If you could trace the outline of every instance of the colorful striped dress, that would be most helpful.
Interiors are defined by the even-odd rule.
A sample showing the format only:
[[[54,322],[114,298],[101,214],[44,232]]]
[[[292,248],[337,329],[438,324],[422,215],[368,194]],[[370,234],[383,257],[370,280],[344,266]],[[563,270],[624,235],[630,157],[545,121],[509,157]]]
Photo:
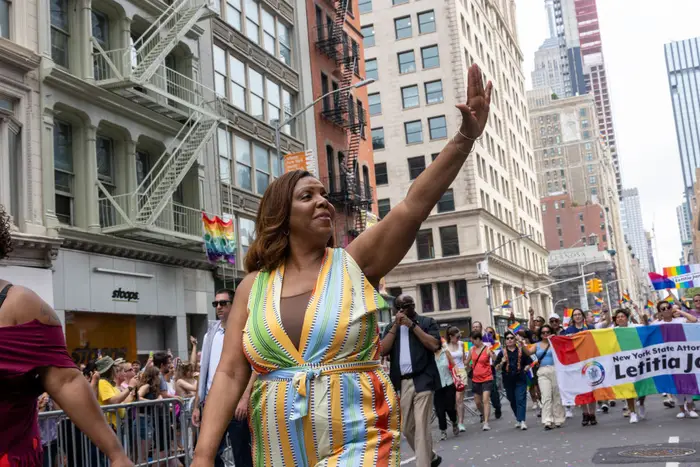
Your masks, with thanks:
[[[377,311],[387,306],[382,297],[368,281],[352,257],[342,249],[327,249],[317,281],[306,311],[298,350],[282,328],[279,306],[284,272],[284,266],[270,272],[259,272],[252,288],[248,304],[249,317],[244,331],[243,348],[255,371],[261,375],[251,397],[249,419],[253,435],[253,457],[255,466],[399,466],[400,410],[397,396],[388,377],[380,367]]]

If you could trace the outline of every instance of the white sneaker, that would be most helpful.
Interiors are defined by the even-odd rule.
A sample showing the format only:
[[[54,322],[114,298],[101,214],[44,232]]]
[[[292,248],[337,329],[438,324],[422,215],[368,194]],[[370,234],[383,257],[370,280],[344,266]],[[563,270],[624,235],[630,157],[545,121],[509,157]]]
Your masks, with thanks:
[[[603,403],[600,408],[604,413],[608,413],[609,409],[609,407],[607,403]]]
[[[638,408],[637,412],[640,419],[645,419],[646,413],[646,409],[644,405],[639,405]]]
[[[517,429],[521,428],[521,422],[516,422],[515,424],[515,428]]]
[[[534,410],[536,410],[540,407],[539,406],[537,402],[534,402],[532,406],[533,411]]]
[[[527,426],[525,422],[524,421],[520,423],[520,429],[524,431],[525,430],[527,430]]]
[[[490,427],[488,423],[484,423],[482,429],[484,431],[490,431]]]
[[[683,411],[684,412],[679,412],[676,417],[678,419],[684,419],[686,417],[686,413]]]
[[[566,409],[566,413],[565,414],[566,418],[573,418],[573,413],[571,409],[567,407]]]
[[[630,424],[633,424],[638,423],[638,418],[636,413],[635,412],[631,412],[633,413],[630,413]]]
[[[688,410],[688,416],[693,419],[697,419],[699,417],[698,413],[694,410],[690,410],[689,412]]]

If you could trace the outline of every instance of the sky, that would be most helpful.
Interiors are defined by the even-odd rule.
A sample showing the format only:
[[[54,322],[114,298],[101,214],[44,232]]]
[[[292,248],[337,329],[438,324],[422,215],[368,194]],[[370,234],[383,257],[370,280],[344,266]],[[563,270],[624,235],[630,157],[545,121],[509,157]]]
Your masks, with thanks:
[[[675,208],[683,201],[683,183],[663,48],[664,43],[700,36],[700,0],[666,0],[661,4],[656,0],[597,0],[603,49],[613,113],[613,120],[624,188],[638,187],[645,229],[650,231],[654,226],[655,238],[654,256],[657,269],[680,264],[681,248]],[[524,70],[529,90],[535,52],[549,34],[543,0],[516,0],[518,36],[524,56]]]

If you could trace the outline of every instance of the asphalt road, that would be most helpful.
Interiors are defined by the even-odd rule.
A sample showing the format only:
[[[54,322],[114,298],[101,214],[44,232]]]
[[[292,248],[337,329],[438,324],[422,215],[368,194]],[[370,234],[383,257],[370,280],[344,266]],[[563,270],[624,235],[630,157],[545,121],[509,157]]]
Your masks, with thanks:
[[[434,449],[443,459],[442,466],[450,467],[515,466],[525,467],[558,466],[581,466],[640,465],[644,467],[677,467],[700,466],[700,419],[676,419],[677,409],[663,408],[661,396],[647,397],[647,416],[637,424],[631,425],[628,419],[623,417],[621,401],[607,414],[597,413],[598,426],[581,427],[581,410],[576,408],[573,417],[560,429],[545,432],[534,411],[528,408],[528,431],[514,429],[515,421],[507,400],[503,399],[503,417],[499,420],[491,419],[491,432],[482,432],[478,418],[470,417],[466,432],[454,438],[449,427],[447,441],[438,441],[439,435],[437,424],[433,426]],[[402,443],[402,465],[415,467],[414,454],[404,439]],[[619,452],[632,449],[638,455],[678,454],[681,449],[683,453],[696,452],[680,457],[630,457],[630,453],[623,457]]]

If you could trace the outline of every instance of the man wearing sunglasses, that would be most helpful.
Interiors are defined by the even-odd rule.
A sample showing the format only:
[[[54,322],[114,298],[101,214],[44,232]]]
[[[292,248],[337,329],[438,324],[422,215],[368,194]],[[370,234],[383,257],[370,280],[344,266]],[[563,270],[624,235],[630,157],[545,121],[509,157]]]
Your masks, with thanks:
[[[206,402],[207,395],[212,386],[214,377],[222,354],[226,325],[231,309],[235,291],[228,289],[218,291],[212,304],[215,309],[217,321],[210,321],[208,330],[204,337],[201,352],[200,372],[192,417],[193,426],[199,427],[201,420],[201,408]],[[236,409],[234,418],[230,423],[222,440],[215,462],[215,467],[223,467],[224,463],[220,455],[226,447],[226,439],[228,435],[236,467],[252,467],[251,435],[247,420],[247,407],[250,396],[257,374],[253,372],[247,387]]]
[[[441,348],[438,324],[433,318],[421,316],[416,313],[414,299],[407,295],[400,295],[394,302],[397,312],[393,324],[385,329],[381,341],[381,352],[383,356],[390,355],[390,378],[394,387],[400,394],[400,402],[402,425],[402,432],[415,453],[417,467],[436,467],[443,460],[432,449],[432,436],[430,428],[434,391],[441,387],[440,377],[435,360],[434,352]]]

